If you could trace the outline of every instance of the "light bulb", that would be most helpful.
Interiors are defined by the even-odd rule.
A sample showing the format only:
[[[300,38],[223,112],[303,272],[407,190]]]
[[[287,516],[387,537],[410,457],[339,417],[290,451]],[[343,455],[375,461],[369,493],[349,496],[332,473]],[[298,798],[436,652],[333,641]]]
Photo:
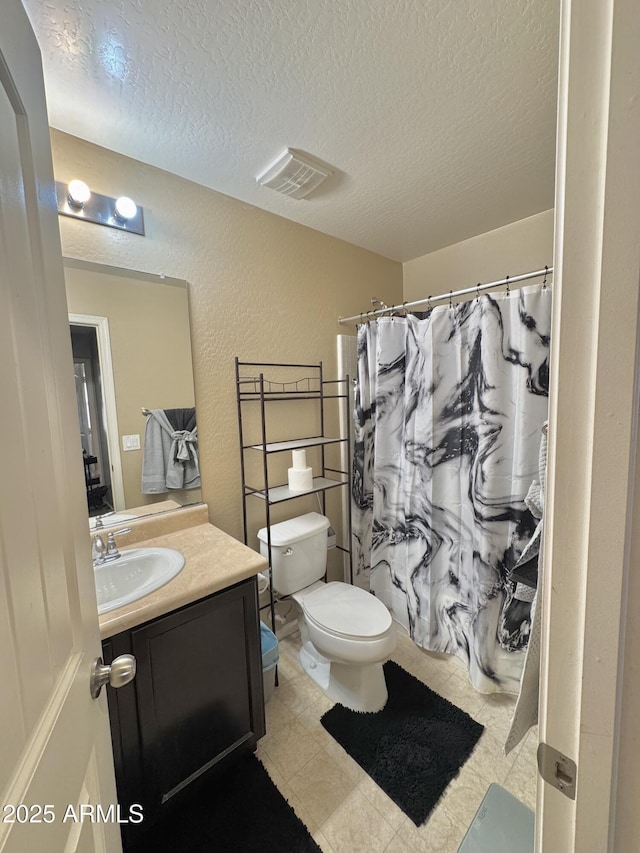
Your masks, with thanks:
[[[77,209],[81,209],[91,196],[91,192],[89,186],[84,182],[75,178],[68,185],[68,201],[71,206]]]
[[[122,221],[130,220],[136,216],[138,208],[134,201],[128,197],[122,196],[117,199],[115,203],[115,214],[116,218]]]

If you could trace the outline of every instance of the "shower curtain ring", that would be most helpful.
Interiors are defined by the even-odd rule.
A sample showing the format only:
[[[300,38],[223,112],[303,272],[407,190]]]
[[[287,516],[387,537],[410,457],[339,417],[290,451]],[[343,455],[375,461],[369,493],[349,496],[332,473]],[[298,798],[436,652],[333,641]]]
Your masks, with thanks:
[[[453,311],[452,296],[453,291],[451,290],[450,290],[449,295],[449,309]]]
[[[478,301],[480,297],[480,289],[481,283],[479,283],[477,284],[476,293],[476,301]]]
[[[507,275],[505,279],[506,289],[506,294],[508,295],[510,294],[509,275]]]
[[[545,270],[543,284],[543,289],[546,288],[547,284],[548,267],[549,266],[545,265]]]

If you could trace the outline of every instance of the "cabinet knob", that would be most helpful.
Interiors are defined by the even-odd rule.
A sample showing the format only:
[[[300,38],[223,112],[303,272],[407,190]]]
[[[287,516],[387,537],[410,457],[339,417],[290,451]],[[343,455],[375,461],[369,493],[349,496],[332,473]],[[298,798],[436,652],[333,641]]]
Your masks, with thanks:
[[[131,682],[134,678],[136,674],[136,660],[134,656],[129,654],[123,654],[114,659],[110,665],[105,665],[101,657],[96,658],[92,664],[90,680],[90,689],[92,698],[97,698],[101,691],[103,685],[108,684],[115,688],[119,688]]]

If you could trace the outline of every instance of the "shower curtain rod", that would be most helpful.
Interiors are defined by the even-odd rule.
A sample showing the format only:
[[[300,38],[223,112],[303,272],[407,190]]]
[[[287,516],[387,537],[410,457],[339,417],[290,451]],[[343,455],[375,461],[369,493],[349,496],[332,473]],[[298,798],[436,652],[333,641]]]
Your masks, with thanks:
[[[337,318],[340,324],[368,319],[393,311],[404,310],[426,303],[430,305],[435,302],[447,300],[470,294],[477,294],[486,290],[504,285],[509,285],[532,279],[553,274],[553,267],[545,267],[544,269],[512,277],[508,276],[503,279],[466,288],[417,300],[366,312],[346,318]]]

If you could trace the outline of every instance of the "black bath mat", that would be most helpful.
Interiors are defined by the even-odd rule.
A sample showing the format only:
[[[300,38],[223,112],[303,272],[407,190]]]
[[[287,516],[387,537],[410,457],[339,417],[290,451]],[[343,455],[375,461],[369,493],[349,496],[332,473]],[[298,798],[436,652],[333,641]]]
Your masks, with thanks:
[[[263,766],[252,754],[242,758],[220,777],[204,785],[130,848],[133,853],[241,853],[317,853],[321,850],[271,780]]]
[[[471,754],[484,728],[467,714],[434,692],[390,660],[384,666],[389,698],[385,707],[378,713],[360,713],[336,705],[322,716],[321,722],[325,728],[393,801],[419,826],[426,820],[448,785],[457,775],[461,767]]]

